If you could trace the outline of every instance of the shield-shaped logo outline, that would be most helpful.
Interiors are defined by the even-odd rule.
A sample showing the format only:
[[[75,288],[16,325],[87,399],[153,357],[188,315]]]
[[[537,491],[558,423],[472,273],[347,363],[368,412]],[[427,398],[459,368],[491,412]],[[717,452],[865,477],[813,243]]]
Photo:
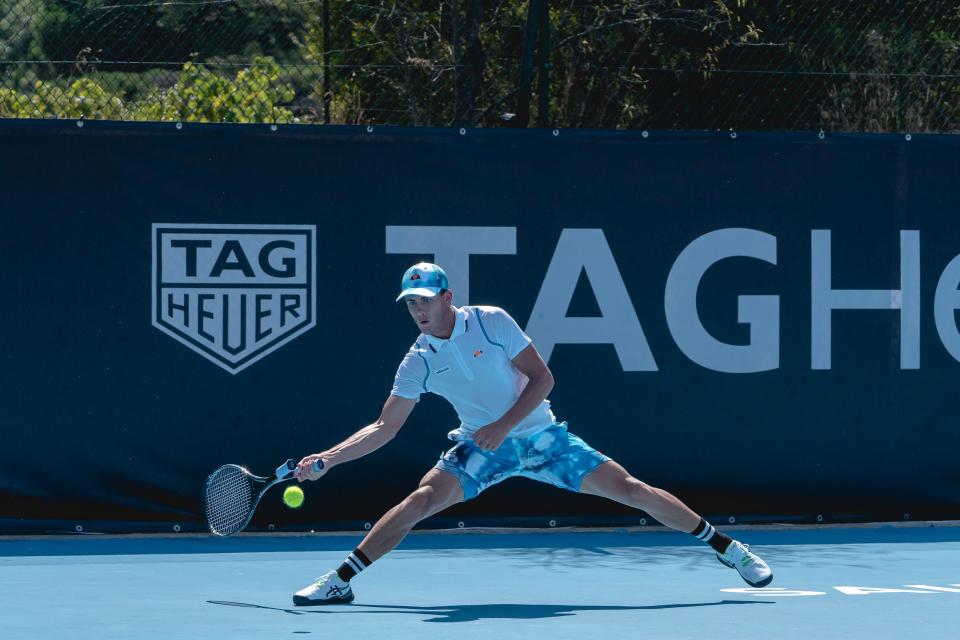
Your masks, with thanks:
[[[151,294],[151,325],[231,374],[236,374],[292,341],[316,325],[316,281],[317,225],[173,223],[153,223],[152,227]],[[198,231],[210,234],[253,233],[303,234],[307,237],[306,276],[307,317],[295,327],[255,349],[236,362],[232,362],[214,350],[194,339],[161,318],[162,272],[162,233],[189,233]]]

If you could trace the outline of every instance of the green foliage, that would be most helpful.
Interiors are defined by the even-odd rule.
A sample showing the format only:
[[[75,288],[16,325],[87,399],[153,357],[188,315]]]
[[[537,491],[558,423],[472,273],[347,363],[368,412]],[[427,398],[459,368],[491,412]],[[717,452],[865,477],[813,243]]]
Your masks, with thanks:
[[[154,24],[162,31],[168,58],[193,54],[201,59],[218,58],[241,55],[248,60],[255,56],[268,55],[276,59],[285,59],[292,53],[294,58],[300,58],[295,39],[290,35],[297,33],[312,14],[317,12],[316,4],[299,0],[235,0],[208,4],[192,3],[173,3],[158,7],[158,16]]]
[[[15,58],[26,50],[38,23],[44,14],[42,0],[4,0],[0,7],[0,60]]]
[[[121,100],[104,89],[101,85],[87,78],[78,78],[65,86],[55,83],[46,83],[36,80],[32,94],[25,94],[14,90],[0,88],[0,117],[16,117],[39,118],[49,117],[70,118],[123,119],[127,112]]]
[[[279,82],[280,67],[272,58],[257,57],[250,68],[241,69],[232,80],[217,74],[201,65],[190,63],[185,64],[177,82],[168,89],[155,91],[135,105],[135,119],[148,120],[172,120],[206,122],[227,122],[234,123],[267,122],[287,123],[295,121],[292,112],[280,105],[292,100],[295,94],[290,86]]]
[[[537,118],[539,77],[525,88],[520,81],[529,0],[330,0],[330,42],[324,43],[320,2],[299,0],[233,0],[181,3],[125,2],[121,0],[1,0],[0,5],[0,117],[75,117],[225,122],[323,122],[324,103],[329,102],[332,123],[502,126],[517,109],[524,89],[531,90],[532,122]],[[960,117],[960,7],[950,0],[832,0],[775,0],[550,0],[549,123],[554,126],[603,128],[770,129],[824,128],[869,131],[957,130]]]
[[[239,70],[233,79],[218,75],[204,66],[191,63],[185,64],[175,83],[167,89],[156,89],[140,100],[125,101],[92,78],[83,77],[64,83],[60,81],[44,82],[37,79],[30,94],[0,87],[0,117],[15,118],[43,118],[47,117],[125,120],[167,120],[240,123],[263,122],[289,123],[295,121],[292,112],[281,105],[293,99],[293,88],[279,81],[281,68],[272,58],[256,57],[250,67]]]

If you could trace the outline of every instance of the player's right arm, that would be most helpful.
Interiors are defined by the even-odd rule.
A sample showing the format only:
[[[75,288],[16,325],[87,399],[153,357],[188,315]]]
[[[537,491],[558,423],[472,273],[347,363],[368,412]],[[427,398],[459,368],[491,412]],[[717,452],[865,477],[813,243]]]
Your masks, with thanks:
[[[411,413],[421,394],[427,391],[427,379],[429,375],[425,359],[420,354],[419,344],[414,344],[401,363],[396,374],[393,387],[377,421],[361,429],[342,442],[325,451],[305,457],[299,463],[296,476],[299,480],[317,480],[332,467],[347,461],[356,459],[374,451],[388,442],[397,434]],[[313,461],[320,459],[323,463],[323,468],[319,473],[313,469]]]
[[[296,476],[299,481],[318,479],[333,467],[339,464],[362,457],[376,450],[391,440],[403,426],[416,404],[417,400],[392,395],[386,400],[378,420],[361,429],[342,442],[323,452],[306,456],[299,462]],[[323,461],[323,469],[318,474],[313,467],[313,462],[318,459]]]

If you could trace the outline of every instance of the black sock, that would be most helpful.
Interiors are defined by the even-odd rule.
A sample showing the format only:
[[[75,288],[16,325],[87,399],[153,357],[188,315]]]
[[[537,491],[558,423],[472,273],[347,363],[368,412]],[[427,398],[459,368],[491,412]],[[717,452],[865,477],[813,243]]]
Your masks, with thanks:
[[[342,565],[337,569],[337,573],[341,580],[348,582],[357,574],[361,572],[372,563],[365,554],[358,548],[351,552],[347,557]]]
[[[715,529],[712,525],[701,517],[700,524],[690,533],[702,541],[707,543],[715,550],[719,553],[724,553],[729,545],[733,541],[730,537]]]

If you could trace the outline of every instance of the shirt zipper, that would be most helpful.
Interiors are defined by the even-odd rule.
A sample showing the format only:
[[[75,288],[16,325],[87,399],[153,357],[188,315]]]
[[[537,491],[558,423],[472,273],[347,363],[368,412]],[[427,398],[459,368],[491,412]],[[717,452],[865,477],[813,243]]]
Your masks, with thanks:
[[[448,344],[454,355],[454,359],[456,359],[467,380],[472,381],[474,380],[474,376],[463,359],[459,349],[456,345],[451,342]]]

